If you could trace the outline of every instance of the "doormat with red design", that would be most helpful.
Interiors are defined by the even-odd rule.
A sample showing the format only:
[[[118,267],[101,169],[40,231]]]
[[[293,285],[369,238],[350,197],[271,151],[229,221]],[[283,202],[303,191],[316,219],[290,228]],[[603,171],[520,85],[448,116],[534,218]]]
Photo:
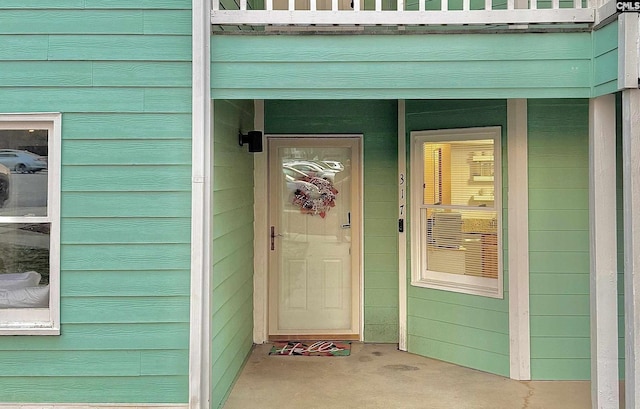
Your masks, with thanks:
[[[351,341],[299,341],[279,342],[275,341],[268,355],[301,356],[346,356],[350,355],[351,345]]]

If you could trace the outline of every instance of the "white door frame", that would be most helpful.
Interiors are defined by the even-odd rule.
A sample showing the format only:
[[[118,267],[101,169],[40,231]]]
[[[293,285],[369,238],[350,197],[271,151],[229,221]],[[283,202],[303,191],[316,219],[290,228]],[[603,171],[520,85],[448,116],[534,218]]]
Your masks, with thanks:
[[[265,135],[264,151],[254,157],[254,203],[261,205],[254,207],[254,343],[261,344],[268,341],[268,268],[269,223],[267,202],[268,188],[268,144]],[[274,134],[268,136],[282,138],[290,137],[295,138],[316,137],[329,138],[360,138],[360,179],[358,185],[360,192],[358,203],[354,204],[360,208],[359,222],[361,227],[359,232],[360,238],[360,250],[352,255],[360,258],[358,273],[359,279],[358,325],[359,329],[359,340],[363,341],[364,329],[364,273],[363,265],[364,255],[363,234],[364,228],[362,191],[363,193],[363,138],[361,134],[315,134],[311,135],[295,134]],[[256,123],[254,123],[256,129],[264,129],[264,109],[263,101],[256,101]]]

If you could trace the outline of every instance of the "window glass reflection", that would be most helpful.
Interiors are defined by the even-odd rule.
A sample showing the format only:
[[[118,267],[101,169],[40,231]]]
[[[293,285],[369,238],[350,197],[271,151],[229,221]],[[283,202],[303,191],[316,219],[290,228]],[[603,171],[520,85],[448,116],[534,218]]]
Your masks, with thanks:
[[[32,224],[22,223],[8,224],[2,223],[0,227],[0,308],[47,308],[49,300],[49,283],[50,223],[38,223]]]
[[[0,130],[0,216],[47,216],[48,163],[47,159],[48,153],[48,130],[28,129],[22,130]]]

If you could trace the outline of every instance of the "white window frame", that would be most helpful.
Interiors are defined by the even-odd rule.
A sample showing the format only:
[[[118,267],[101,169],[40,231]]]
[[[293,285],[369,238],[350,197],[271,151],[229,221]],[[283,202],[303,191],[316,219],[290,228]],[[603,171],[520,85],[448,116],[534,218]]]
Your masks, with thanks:
[[[496,298],[503,298],[503,268],[502,197],[501,193],[502,185],[501,169],[502,133],[501,127],[481,127],[477,128],[468,128],[411,132],[411,266],[411,286],[429,288]],[[426,235],[421,233],[426,231],[426,222],[423,218],[423,209],[430,208],[453,209],[484,210],[496,211],[497,224],[498,262],[498,279],[440,272],[426,269]],[[493,206],[481,207],[446,205],[425,205],[423,197],[424,171],[424,158],[422,146],[426,142],[441,142],[466,140],[493,139],[494,143],[494,197]]]
[[[0,129],[48,129],[48,169],[47,216],[0,216],[0,222],[50,223],[50,235],[49,308],[41,308],[0,309],[0,335],[60,335],[60,208],[61,124],[61,113],[22,113],[18,114],[0,114]]]

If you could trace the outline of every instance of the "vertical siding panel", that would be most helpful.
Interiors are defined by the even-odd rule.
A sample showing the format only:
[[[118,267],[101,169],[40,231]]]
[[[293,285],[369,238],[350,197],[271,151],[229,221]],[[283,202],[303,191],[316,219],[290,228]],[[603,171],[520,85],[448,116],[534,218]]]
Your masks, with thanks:
[[[618,23],[617,20],[601,29],[592,32],[593,44],[593,87],[594,89],[593,96],[599,96],[608,93],[612,93],[618,90],[617,78],[618,74]]]
[[[530,100],[529,105],[529,144],[530,212],[538,222],[530,224],[531,327],[531,374],[533,379],[543,380],[566,379],[571,380],[590,379],[589,320],[589,279],[588,197],[588,100]],[[562,291],[556,287],[562,283]]]
[[[92,9],[99,2],[74,0],[51,2],[37,0],[30,2],[3,2],[0,18],[0,49],[8,51],[1,54],[0,112],[62,112],[61,336],[49,337],[0,337],[0,368],[20,358],[20,377],[0,376],[0,402],[109,402],[134,403],[188,403],[189,271],[190,182],[191,114],[184,101],[190,99],[191,83],[190,63],[191,45],[190,25],[184,17],[191,6],[183,1],[169,9],[167,1],[128,1],[126,9],[113,2],[108,8]],[[44,354],[57,361],[50,367],[41,359]],[[171,173],[165,183],[159,183],[165,171]]]
[[[253,155],[248,153],[246,147],[240,147],[237,142],[239,127],[243,130],[250,129],[253,124],[253,105],[251,101],[219,101],[214,101],[214,165],[213,238],[212,323],[212,395],[211,408],[219,408],[224,401],[252,346],[253,318],[253,193]]]

